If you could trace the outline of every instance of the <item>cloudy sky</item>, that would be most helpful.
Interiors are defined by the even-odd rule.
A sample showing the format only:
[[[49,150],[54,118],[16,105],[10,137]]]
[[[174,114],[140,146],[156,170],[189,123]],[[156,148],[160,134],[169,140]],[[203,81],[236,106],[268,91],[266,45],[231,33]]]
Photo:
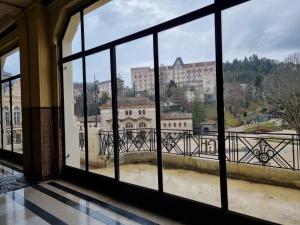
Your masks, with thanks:
[[[12,75],[16,75],[20,74],[20,56],[19,51],[17,51],[12,54],[8,55],[7,57],[3,57],[2,60],[3,70],[12,74]]]
[[[223,31],[223,55],[224,61],[230,61],[235,58],[243,58],[257,53],[260,57],[266,57],[279,60],[283,60],[289,54],[300,50],[300,0],[253,0],[225,11],[222,15]],[[213,0],[113,0],[103,6],[85,15],[85,43],[87,49],[127,35],[192,11],[212,3]],[[159,48],[160,64],[171,65],[179,55],[185,63],[215,60],[214,35],[214,17],[211,15],[159,34]],[[153,67],[152,37],[147,37],[117,47],[117,72],[125,81],[127,86],[131,86],[130,67],[147,66]],[[97,80],[109,80],[109,55],[107,51],[87,58],[87,71],[88,81],[92,81],[95,75]],[[76,35],[73,42],[74,51],[79,48],[80,37]],[[75,68],[80,68],[80,60],[73,64]],[[75,80],[79,77],[75,74]]]

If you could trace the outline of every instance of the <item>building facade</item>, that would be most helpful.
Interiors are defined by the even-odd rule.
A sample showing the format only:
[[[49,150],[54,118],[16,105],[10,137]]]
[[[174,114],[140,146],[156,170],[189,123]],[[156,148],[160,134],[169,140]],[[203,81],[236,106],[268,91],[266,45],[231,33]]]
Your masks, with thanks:
[[[198,99],[199,97],[201,101],[209,100],[210,102],[216,98],[216,73],[215,62],[201,62],[184,64],[182,58],[178,57],[172,66],[160,66],[160,81],[161,85],[167,85],[171,80],[175,82],[178,87],[182,87],[196,89],[191,91],[197,92]],[[138,68],[131,68],[131,74],[132,84],[135,88],[136,93],[146,92],[153,93],[154,91],[154,69],[149,67],[140,67]]]
[[[111,97],[111,80],[106,80],[108,81],[101,81],[103,82],[96,81],[96,86],[98,90],[98,97],[100,97],[106,94],[110,99]],[[124,89],[124,81],[122,79],[118,78],[117,80],[118,88],[118,93],[123,93]]]
[[[145,97],[126,97],[122,96],[118,98],[118,123],[119,129],[133,129],[154,128],[156,127],[155,122],[155,103],[149,99]],[[161,120],[161,125],[162,129],[167,129],[192,130],[192,113],[183,113],[177,112],[175,113],[162,113]],[[112,130],[112,116],[111,103],[100,105],[100,112],[101,130]]]
[[[22,116],[21,93],[21,84],[20,79],[11,81],[11,91],[8,82],[2,83],[2,104],[3,134],[3,149],[11,149],[11,136],[13,133],[14,141],[13,139],[14,145],[14,150],[17,151],[22,148],[22,141],[23,137],[22,130]],[[10,100],[10,91],[11,93],[11,103]],[[4,79],[9,77],[10,76],[5,76]],[[12,119],[10,116],[12,112]],[[13,132],[11,129],[13,126]]]

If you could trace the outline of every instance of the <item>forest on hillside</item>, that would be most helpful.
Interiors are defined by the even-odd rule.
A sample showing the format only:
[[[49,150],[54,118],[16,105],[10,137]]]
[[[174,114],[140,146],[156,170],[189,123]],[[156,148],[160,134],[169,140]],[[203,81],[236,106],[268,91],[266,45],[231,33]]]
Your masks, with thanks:
[[[261,58],[256,55],[244,58],[243,60],[235,59],[231,62],[227,62],[223,64],[224,82],[224,95],[225,111],[228,113],[240,122],[246,123],[262,114],[277,114],[292,128],[300,132],[300,53],[295,53],[290,55],[284,61],[277,61],[263,57]]]

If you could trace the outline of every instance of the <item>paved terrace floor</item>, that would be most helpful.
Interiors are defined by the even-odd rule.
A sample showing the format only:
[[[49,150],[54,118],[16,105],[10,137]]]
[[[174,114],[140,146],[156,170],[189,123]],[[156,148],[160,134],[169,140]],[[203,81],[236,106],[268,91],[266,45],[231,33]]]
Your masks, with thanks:
[[[300,224],[300,190],[270,185],[254,183],[240,180],[228,179],[228,187],[229,209],[238,212],[282,224],[292,225],[296,225]],[[211,175],[192,171],[176,169],[163,169],[164,185],[164,190],[169,193],[217,206],[220,206],[220,199],[219,176]],[[155,189],[157,189],[157,169],[155,166],[146,164],[133,164],[129,165],[120,165],[120,179],[127,182]],[[112,168],[104,168],[106,169],[94,170],[94,172],[110,176],[114,173]]]

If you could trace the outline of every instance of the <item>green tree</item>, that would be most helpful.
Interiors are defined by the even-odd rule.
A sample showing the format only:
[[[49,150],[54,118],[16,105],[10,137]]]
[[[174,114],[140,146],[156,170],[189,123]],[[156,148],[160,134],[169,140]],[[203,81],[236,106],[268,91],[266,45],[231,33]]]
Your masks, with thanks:
[[[107,93],[103,93],[100,98],[99,103],[99,104],[103,104],[107,103],[107,102],[109,98],[108,94]]]
[[[198,101],[194,101],[192,104],[192,113],[193,121],[194,125],[198,126],[198,125],[206,120],[206,111],[203,103]]]

